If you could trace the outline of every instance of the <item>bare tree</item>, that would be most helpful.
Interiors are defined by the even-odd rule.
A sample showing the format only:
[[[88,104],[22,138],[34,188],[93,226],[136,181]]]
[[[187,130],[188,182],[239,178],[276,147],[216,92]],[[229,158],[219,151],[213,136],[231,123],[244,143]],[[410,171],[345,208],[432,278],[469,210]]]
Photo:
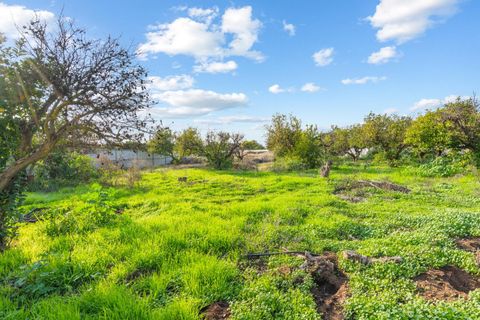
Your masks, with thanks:
[[[76,26],[71,20],[61,16],[57,21],[55,28],[49,29],[43,21],[35,19],[21,29],[21,39],[14,48],[0,47],[0,78],[3,77],[0,96],[6,105],[0,117],[9,117],[17,129],[19,142],[16,149],[11,151],[11,160],[0,173],[0,193],[5,190],[18,174],[28,166],[47,156],[60,141],[70,143],[87,138],[98,141],[103,144],[112,143],[138,138],[146,125],[145,121],[139,119],[137,112],[147,107],[149,101],[144,84],[146,73],[142,67],[134,63],[134,54],[120,46],[118,39],[110,37],[103,40],[91,40],[86,37],[85,30]]]

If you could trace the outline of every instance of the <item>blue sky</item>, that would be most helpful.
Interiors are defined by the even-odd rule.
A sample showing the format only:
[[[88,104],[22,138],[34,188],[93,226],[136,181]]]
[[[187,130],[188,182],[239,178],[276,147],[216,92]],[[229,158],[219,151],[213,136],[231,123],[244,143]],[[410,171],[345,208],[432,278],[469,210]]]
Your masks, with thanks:
[[[123,43],[138,51],[139,62],[147,68],[151,77],[150,89],[158,104],[151,110],[155,117],[179,130],[190,125],[202,130],[217,129],[243,132],[247,137],[264,141],[263,128],[273,113],[291,113],[300,117],[304,123],[316,124],[321,128],[358,122],[370,111],[416,115],[426,108],[433,108],[455,96],[468,96],[479,89],[480,51],[480,2],[471,0],[378,0],[310,1],[102,1],[7,1],[0,3],[0,31],[13,38],[12,20],[21,25],[37,9],[47,21],[62,11],[86,28],[92,37],[101,37],[110,34],[121,37]]]

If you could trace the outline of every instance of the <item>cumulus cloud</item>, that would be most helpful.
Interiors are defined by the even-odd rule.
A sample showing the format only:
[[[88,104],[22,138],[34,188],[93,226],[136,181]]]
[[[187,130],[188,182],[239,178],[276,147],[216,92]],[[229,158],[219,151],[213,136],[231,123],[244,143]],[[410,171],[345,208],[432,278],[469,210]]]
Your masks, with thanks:
[[[321,67],[329,65],[333,60],[334,48],[326,48],[318,51],[313,54],[313,59],[316,65]]]
[[[384,64],[395,58],[399,56],[399,55],[396,50],[396,46],[388,46],[382,48],[378,51],[371,54],[368,59],[368,63],[371,64]]]
[[[214,18],[218,15],[219,11],[218,7],[206,8],[201,8],[193,7],[191,8],[184,8],[188,10],[188,15],[193,18],[196,18],[207,23],[208,24],[210,24]]]
[[[319,91],[321,88],[319,86],[312,82],[308,82],[310,83],[306,83],[301,87],[301,91],[303,92],[307,92],[312,93]]]
[[[243,123],[263,123],[267,122],[271,119],[269,118],[244,115],[235,115],[231,116],[228,116],[220,117],[213,119],[198,119],[194,120],[194,122],[204,124],[220,124]]]
[[[245,106],[249,100],[244,93],[230,93],[224,94],[206,90],[196,89],[190,89],[188,90],[180,90],[159,92],[152,94],[152,98],[156,101],[168,105],[152,108],[150,111],[152,114],[165,117],[188,117],[205,115],[217,111]]]
[[[414,103],[414,105],[409,109],[412,111],[422,110],[427,109],[432,109],[437,108],[447,103],[453,102],[457,100],[459,96],[462,99],[467,99],[471,97],[467,96],[449,95],[442,99],[434,98],[424,98]]]
[[[218,9],[208,9],[192,8],[188,9],[188,17],[180,17],[170,23],[154,25],[146,35],[147,41],[139,46],[137,51],[140,58],[146,58],[151,54],[164,53],[168,55],[185,55],[194,57],[197,61],[204,61],[208,59],[219,59],[230,56],[242,56],[260,61],[264,59],[261,53],[251,49],[258,40],[258,34],[262,25],[258,19],[253,19],[251,5],[240,8],[228,8],[221,18],[221,22],[216,24],[212,22],[217,15]]]
[[[236,62],[232,60],[224,62],[202,62],[194,67],[194,72],[201,73],[225,73],[232,72],[236,70],[238,66]]]
[[[360,85],[365,84],[371,82],[371,83],[375,83],[388,79],[384,76],[382,77],[372,76],[365,76],[367,77],[357,78],[349,78],[341,80],[341,83],[345,85],[356,84]]]
[[[426,1],[412,0],[380,0],[380,3],[376,6],[376,10],[373,15],[366,18],[374,28],[378,29],[376,36],[379,41],[384,41],[393,40],[400,44],[422,35],[425,31],[436,23],[445,19],[457,12],[457,5],[461,0],[430,0]]]
[[[294,88],[293,87],[287,88],[283,88],[278,84],[274,84],[268,88],[268,91],[274,94],[277,94],[287,92],[293,92],[294,90]]]
[[[230,50],[228,50],[228,55],[236,55],[249,57],[259,61],[264,59],[263,55],[259,52],[250,50],[254,44],[258,39],[258,34],[262,25],[260,21],[256,19],[252,19],[252,6],[247,6],[242,8],[230,8],[226,10],[222,18],[222,23],[221,28],[224,33],[229,33],[233,34],[233,40],[229,43]]]
[[[147,88],[153,92],[158,91],[163,91],[174,90],[187,89],[192,87],[194,83],[194,79],[189,75],[176,75],[174,76],[168,76],[163,78],[156,76],[152,76],[148,77],[147,82]]]
[[[2,33],[8,38],[13,40],[18,39],[20,35],[18,29],[27,24],[34,18],[38,18],[48,23],[48,22],[52,21],[55,17],[54,13],[44,10],[32,10],[20,5],[8,5],[0,2],[0,33]]]
[[[283,24],[283,30],[289,34],[290,36],[294,36],[296,32],[296,28],[293,24],[289,23],[287,23],[284,19]]]

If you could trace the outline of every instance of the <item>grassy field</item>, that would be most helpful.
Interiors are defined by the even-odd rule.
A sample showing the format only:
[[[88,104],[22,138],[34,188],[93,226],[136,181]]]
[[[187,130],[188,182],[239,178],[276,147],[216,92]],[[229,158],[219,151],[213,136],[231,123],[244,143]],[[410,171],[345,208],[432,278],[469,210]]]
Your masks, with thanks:
[[[341,302],[346,319],[480,319],[480,290],[473,290],[456,298],[431,299],[421,293],[415,280],[429,271],[451,266],[464,270],[474,280],[480,273],[473,253],[458,247],[455,240],[480,236],[480,178],[470,175],[442,178],[423,178],[406,168],[344,166],[333,169],[330,179],[319,178],[316,172],[289,173],[212,171],[205,169],[161,169],[144,173],[136,188],[108,188],[95,184],[63,189],[57,192],[28,194],[23,209],[30,221],[21,224],[18,238],[9,250],[0,255],[0,319],[200,319],[205,316],[215,318],[215,308],[230,315],[230,319],[322,319],[315,295],[317,283],[314,274],[304,267],[305,257],[298,255],[276,255],[254,260],[246,257],[246,253],[275,252],[289,250],[315,253],[334,252],[338,257],[338,271],[345,276],[344,295]],[[410,194],[373,187],[336,193],[340,186],[348,185],[345,179],[360,180],[390,181],[412,189]],[[401,262],[379,262],[366,265],[349,260],[341,253],[350,249],[368,257],[401,256]],[[186,182],[177,181],[179,177],[188,177]]]

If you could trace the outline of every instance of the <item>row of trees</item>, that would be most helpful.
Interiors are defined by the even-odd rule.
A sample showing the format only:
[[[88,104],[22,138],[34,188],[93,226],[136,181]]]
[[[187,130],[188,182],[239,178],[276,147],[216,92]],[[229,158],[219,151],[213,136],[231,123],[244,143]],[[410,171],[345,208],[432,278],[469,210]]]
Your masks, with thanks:
[[[224,132],[209,131],[203,140],[197,128],[190,127],[179,132],[174,131],[168,127],[159,127],[147,144],[147,148],[149,152],[167,155],[172,158],[173,163],[177,164],[188,157],[194,156],[205,157],[209,164],[216,169],[222,169],[230,167],[235,159],[243,159],[246,150],[263,149],[264,147],[254,140],[244,140],[244,135]]]
[[[398,164],[401,158],[407,154],[411,155],[421,162],[443,155],[449,151],[470,152],[479,164],[480,160],[480,108],[477,100],[474,98],[458,99],[435,110],[430,110],[416,118],[405,116],[369,113],[365,118],[363,123],[352,125],[344,128],[333,126],[329,132],[321,132],[315,125],[309,125],[303,128],[300,120],[294,116],[288,116],[280,114],[274,115],[271,123],[267,128],[267,147],[274,152],[277,157],[289,157],[299,159],[306,167],[314,168],[327,158],[346,155],[356,162],[366,151],[380,154],[392,165]]]

